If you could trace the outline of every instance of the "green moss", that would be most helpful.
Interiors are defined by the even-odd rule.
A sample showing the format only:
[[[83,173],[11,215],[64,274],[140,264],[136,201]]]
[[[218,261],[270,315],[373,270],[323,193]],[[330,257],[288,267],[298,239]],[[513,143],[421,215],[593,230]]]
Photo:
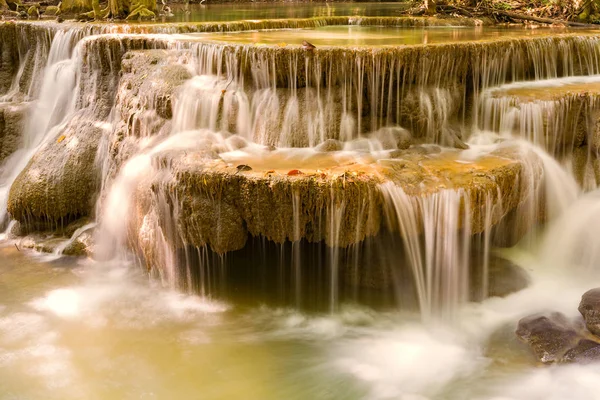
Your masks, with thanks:
[[[91,215],[98,186],[99,173],[95,161],[97,147],[104,130],[93,122],[75,119],[62,131],[57,133],[54,139],[42,147],[16,179],[11,187],[8,200],[8,210],[12,217],[23,224],[38,229],[56,228],[81,217]]]

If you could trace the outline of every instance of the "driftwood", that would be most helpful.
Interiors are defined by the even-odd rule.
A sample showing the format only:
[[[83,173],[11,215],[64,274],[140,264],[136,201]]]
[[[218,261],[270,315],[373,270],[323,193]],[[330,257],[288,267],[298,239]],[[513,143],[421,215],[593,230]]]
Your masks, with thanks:
[[[562,24],[566,26],[574,27],[591,28],[596,29],[600,28],[600,26],[598,25],[584,23],[546,18],[531,16],[525,14],[521,14],[513,12],[500,10],[488,10],[495,14],[496,14],[519,20],[524,20],[542,23],[553,24]]]
[[[438,5],[437,8],[445,12],[455,12],[459,13],[468,17],[474,17],[474,14],[470,11],[464,8],[452,5],[446,5],[442,4],[444,5]]]

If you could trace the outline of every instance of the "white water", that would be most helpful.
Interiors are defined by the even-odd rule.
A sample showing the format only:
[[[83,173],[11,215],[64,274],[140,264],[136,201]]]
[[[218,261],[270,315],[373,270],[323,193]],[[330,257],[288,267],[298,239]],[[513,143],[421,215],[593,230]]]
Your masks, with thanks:
[[[600,82],[600,75],[573,76],[551,79],[510,83],[485,90],[481,95],[479,101],[479,118],[476,123],[482,130],[495,130],[505,137],[518,136],[538,145],[554,155],[569,154],[574,146],[579,147],[582,134],[591,135],[595,126],[595,121],[584,120],[587,115],[592,115],[600,106],[597,87]],[[541,97],[536,99],[536,94]]]
[[[55,137],[61,128],[65,125],[75,112],[76,88],[79,71],[78,72],[79,54],[75,48],[76,39],[80,37],[80,31],[73,29],[56,33],[49,51],[47,65],[44,70],[39,98],[34,101],[34,105],[23,134],[20,149],[13,154],[4,162],[0,175],[0,223],[7,223],[7,204],[10,187],[16,178],[29,162],[41,145],[46,141]],[[18,81],[18,75],[14,81]]]
[[[600,369],[597,365],[536,368],[527,351],[514,343],[513,328],[520,317],[551,308],[575,317],[579,297],[600,278],[597,268],[600,253],[595,242],[598,192],[581,197],[576,182],[556,160],[534,145],[518,141],[523,153],[533,152],[538,159],[523,167],[525,184],[533,186],[538,168],[543,175],[540,188],[532,188],[531,208],[522,217],[531,218],[539,212],[539,195],[543,194],[549,226],[537,255],[532,246],[510,255],[533,275],[531,287],[504,299],[489,299],[480,304],[467,304],[470,243],[469,223],[472,216],[460,209],[470,199],[464,191],[444,190],[428,196],[412,198],[391,183],[382,187],[389,210],[389,219],[401,232],[418,293],[421,315],[397,311],[378,311],[340,303],[340,253],[337,247],[328,252],[328,314],[313,314],[252,304],[231,305],[157,288],[128,264],[127,241],[134,191],[146,179],[168,172],[157,165],[156,156],[179,150],[200,152],[213,147],[232,165],[261,157],[265,163],[280,158],[293,164],[316,155],[311,148],[266,150],[264,144],[313,146],[329,136],[322,127],[324,109],[318,104],[301,136],[294,129],[302,113],[297,92],[281,99],[268,82],[246,97],[236,82],[200,75],[191,80],[177,99],[171,136],[140,139],[138,152],[125,163],[117,177],[106,188],[99,230],[99,256],[112,262],[74,267],[63,259],[58,264],[40,265],[21,254],[3,254],[6,260],[17,259],[16,265],[2,265],[0,303],[0,370],[6,383],[0,387],[0,397],[11,398],[15,392],[34,398],[196,398],[200,392],[204,398],[279,399],[283,398],[414,399],[563,399],[583,400],[600,398]],[[31,126],[27,129],[23,151],[6,164],[5,191],[43,141],[51,139],[74,108],[76,52],[71,58],[69,47],[58,39],[49,65]],[[375,160],[389,156],[381,142],[360,139],[361,116],[355,121],[346,114],[348,126],[340,128],[339,136],[348,140],[338,159]],[[156,221],[146,218],[139,235],[156,242],[167,261],[160,280],[177,287],[179,266],[175,251],[167,245]],[[423,93],[419,100],[427,115],[447,123],[451,111],[432,105],[439,100],[450,108],[454,105],[445,92]],[[327,236],[337,244],[346,203],[332,201],[327,207]],[[465,161],[501,148],[492,134],[463,153]],[[299,243],[293,245],[297,284],[302,276]],[[485,221],[503,205],[488,198],[485,202]],[[276,125],[275,135],[259,125],[266,120]],[[483,237],[486,255],[490,252],[489,231]],[[509,332],[497,342],[494,336],[499,329]],[[551,76],[556,54],[545,67]],[[21,268],[30,261],[35,264],[29,271]],[[207,248],[198,249],[199,257],[206,256]],[[233,125],[239,136],[228,135]],[[247,147],[240,151],[238,138]],[[41,279],[27,282],[41,272]],[[283,114],[267,115],[272,109]],[[506,140],[509,131],[499,131]]]
[[[5,291],[0,297],[0,374],[10,379],[0,391],[2,398],[12,391],[35,397],[70,399],[103,397],[132,398],[144,394],[158,399],[183,398],[202,392],[205,399],[244,397],[250,399],[302,398],[328,396],[347,399],[514,400],[546,399],[567,400],[598,400],[600,371],[597,364],[537,367],[529,357],[528,350],[517,343],[512,335],[517,320],[523,316],[550,309],[576,317],[579,298],[600,276],[596,270],[574,270],[547,268],[544,253],[512,252],[512,258],[520,262],[533,277],[530,288],[503,299],[495,298],[463,307],[458,314],[459,325],[421,324],[418,315],[376,311],[367,308],[345,305],[334,315],[307,314],[296,310],[223,304],[151,287],[125,266],[82,265],[70,271],[56,266],[48,270],[54,277],[39,276],[47,284],[16,298]],[[8,255],[3,249],[5,260],[19,259],[16,270],[5,264],[3,272],[11,276],[42,267],[19,254]],[[547,242],[548,246],[564,246],[561,242]],[[11,287],[19,288],[20,280],[14,279]],[[144,376],[133,379],[141,370]]]

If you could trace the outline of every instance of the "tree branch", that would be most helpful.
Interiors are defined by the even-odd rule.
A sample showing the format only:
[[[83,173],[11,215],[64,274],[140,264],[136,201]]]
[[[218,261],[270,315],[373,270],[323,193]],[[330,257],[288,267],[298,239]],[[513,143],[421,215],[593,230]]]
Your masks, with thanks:
[[[525,20],[542,23],[553,24],[563,24],[567,26],[574,27],[578,27],[591,28],[598,29],[599,25],[577,22],[569,21],[546,18],[531,16],[525,14],[521,14],[508,11],[498,10],[489,10],[496,14],[502,15],[514,19],[521,20]]]

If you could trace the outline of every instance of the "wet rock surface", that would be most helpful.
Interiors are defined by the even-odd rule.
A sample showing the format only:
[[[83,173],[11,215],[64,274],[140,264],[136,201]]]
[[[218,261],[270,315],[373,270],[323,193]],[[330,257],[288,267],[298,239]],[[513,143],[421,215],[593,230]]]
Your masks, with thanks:
[[[471,299],[478,301],[482,300],[488,297],[504,297],[522,290],[528,287],[530,283],[530,278],[528,273],[521,267],[508,260],[496,255],[491,254],[488,261],[487,286],[484,285],[484,261],[481,256],[471,260],[471,273],[469,274],[471,289]],[[484,293],[485,289],[487,289],[487,293]]]
[[[502,158],[479,161],[471,166],[454,162],[447,154],[408,152],[406,158],[388,163],[357,164],[351,156],[345,163],[339,153],[312,152],[310,156],[293,157],[284,150],[265,150],[260,156],[250,155],[228,162],[210,150],[210,142],[218,138],[209,135],[202,142],[203,151],[187,152],[169,152],[158,155],[153,163],[170,172],[158,174],[138,186],[135,197],[136,216],[131,226],[147,259],[157,258],[159,251],[148,247],[157,246],[157,232],[173,248],[208,246],[218,254],[236,250],[245,246],[248,235],[263,237],[276,243],[303,239],[313,243],[324,241],[328,246],[347,247],[379,234],[384,216],[383,197],[379,185],[385,182],[394,182],[412,196],[420,196],[439,189],[443,180],[446,188],[454,187],[473,191],[472,213],[477,217],[487,192],[497,193],[497,184],[511,186],[518,178],[520,171],[519,161]],[[373,276],[357,276],[354,280],[365,286],[389,285],[389,266],[371,270]],[[493,295],[504,295],[521,287],[522,281],[516,287],[498,282],[491,285]],[[519,193],[513,190],[514,200],[507,196],[504,201],[506,209],[519,203]],[[482,222],[474,217],[471,228],[478,233],[483,229]],[[499,213],[491,217],[491,223],[497,223],[504,215]],[[448,180],[450,169],[455,179]]]
[[[556,312],[534,315],[521,319],[518,324],[516,334],[522,341],[530,346],[537,359],[544,363],[560,362],[565,363],[590,363],[600,361],[600,341],[599,330],[600,288],[594,288],[583,294],[580,305],[579,310],[583,317],[583,321],[569,319],[563,314]]]
[[[600,335],[600,288],[596,288],[590,290],[583,294],[578,310],[582,315],[589,331],[596,335]]]
[[[548,314],[538,314],[523,318],[518,323],[516,334],[522,341],[530,346],[537,359],[543,363],[551,363],[560,361],[567,352],[578,344],[582,337],[578,332],[572,321],[567,318],[563,313],[553,312]]]
[[[379,142],[385,150],[393,150],[397,149],[404,150],[409,148],[412,143],[412,136],[409,131],[403,128],[399,127],[384,127],[374,132],[371,137]]]
[[[15,181],[10,190],[8,202],[8,210],[12,217],[24,225],[29,225],[31,229],[40,229],[55,228],[84,216],[91,215],[98,188],[100,171],[95,161],[98,144],[102,136],[108,134],[107,126],[101,122],[75,118],[41,147]]]
[[[538,144],[554,154],[565,155],[585,144],[589,144],[592,149],[597,150],[600,143],[597,119],[600,112],[600,82],[566,82],[562,84],[550,83],[546,86],[528,86],[494,90],[484,95],[484,102],[488,108],[488,112],[494,113],[498,117],[487,123],[505,123],[512,120],[514,132],[519,132],[529,140]]]
[[[580,339],[576,346],[567,351],[563,357],[561,361],[570,363],[571,362],[583,364],[600,361],[600,343],[597,341],[586,339]]]

